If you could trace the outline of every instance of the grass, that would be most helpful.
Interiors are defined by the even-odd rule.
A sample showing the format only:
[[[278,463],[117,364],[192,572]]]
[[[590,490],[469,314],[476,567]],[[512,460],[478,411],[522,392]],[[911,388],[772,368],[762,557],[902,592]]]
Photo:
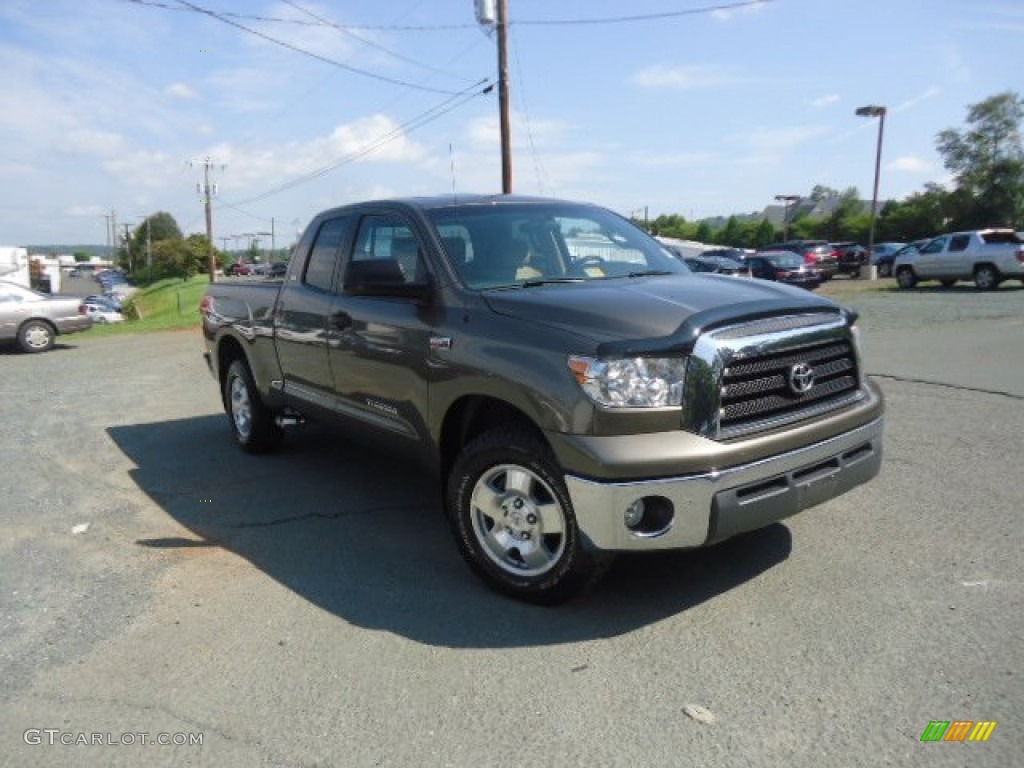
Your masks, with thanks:
[[[207,275],[199,275],[185,282],[178,278],[169,278],[140,289],[132,298],[131,304],[132,310],[126,309],[124,322],[106,325],[95,325],[87,333],[94,337],[164,330],[197,328],[200,322],[199,303],[209,283]]]

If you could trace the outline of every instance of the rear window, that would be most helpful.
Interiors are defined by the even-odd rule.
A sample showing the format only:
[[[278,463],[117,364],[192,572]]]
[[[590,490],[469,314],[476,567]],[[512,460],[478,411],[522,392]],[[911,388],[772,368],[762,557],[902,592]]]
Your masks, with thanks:
[[[1009,231],[999,231],[981,234],[980,236],[985,244],[1005,244],[1009,243],[1020,244],[1024,242],[1015,232]]]

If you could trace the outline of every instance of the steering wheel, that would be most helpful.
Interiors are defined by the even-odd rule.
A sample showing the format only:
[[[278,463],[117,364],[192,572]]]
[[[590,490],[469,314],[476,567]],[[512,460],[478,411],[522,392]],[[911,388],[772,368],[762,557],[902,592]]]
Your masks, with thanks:
[[[573,273],[577,271],[582,272],[588,267],[595,266],[600,266],[604,264],[606,260],[602,257],[597,255],[589,255],[580,258],[573,261],[571,266]]]

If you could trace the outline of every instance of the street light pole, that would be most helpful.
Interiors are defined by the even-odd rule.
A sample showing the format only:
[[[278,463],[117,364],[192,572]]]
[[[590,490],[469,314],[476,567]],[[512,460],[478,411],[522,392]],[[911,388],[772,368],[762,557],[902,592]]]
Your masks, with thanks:
[[[865,117],[879,117],[879,122],[875,164],[873,192],[868,245],[868,257],[869,261],[873,250],[877,215],[880,168],[885,118],[887,111],[885,106],[868,105],[857,109],[855,115]]]
[[[788,240],[789,211],[790,204],[798,201],[802,198],[798,195],[775,195],[775,200],[778,201],[784,202],[784,218],[783,241]]]

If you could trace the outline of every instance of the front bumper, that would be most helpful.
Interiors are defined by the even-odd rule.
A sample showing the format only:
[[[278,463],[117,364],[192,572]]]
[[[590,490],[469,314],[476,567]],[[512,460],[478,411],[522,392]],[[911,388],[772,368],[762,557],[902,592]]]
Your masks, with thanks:
[[[690,548],[711,544],[749,530],[760,528],[835,497],[873,478],[879,471],[882,458],[883,418],[879,418],[832,438],[771,457],[715,471],[673,477],[624,482],[602,482],[566,474],[566,482],[580,530],[588,544],[595,549],[626,551]],[[671,504],[672,518],[662,531],[640,532],[628,529],[624,522],[624,512],[634,500],[655,497],[663,508],[665,499]]]

